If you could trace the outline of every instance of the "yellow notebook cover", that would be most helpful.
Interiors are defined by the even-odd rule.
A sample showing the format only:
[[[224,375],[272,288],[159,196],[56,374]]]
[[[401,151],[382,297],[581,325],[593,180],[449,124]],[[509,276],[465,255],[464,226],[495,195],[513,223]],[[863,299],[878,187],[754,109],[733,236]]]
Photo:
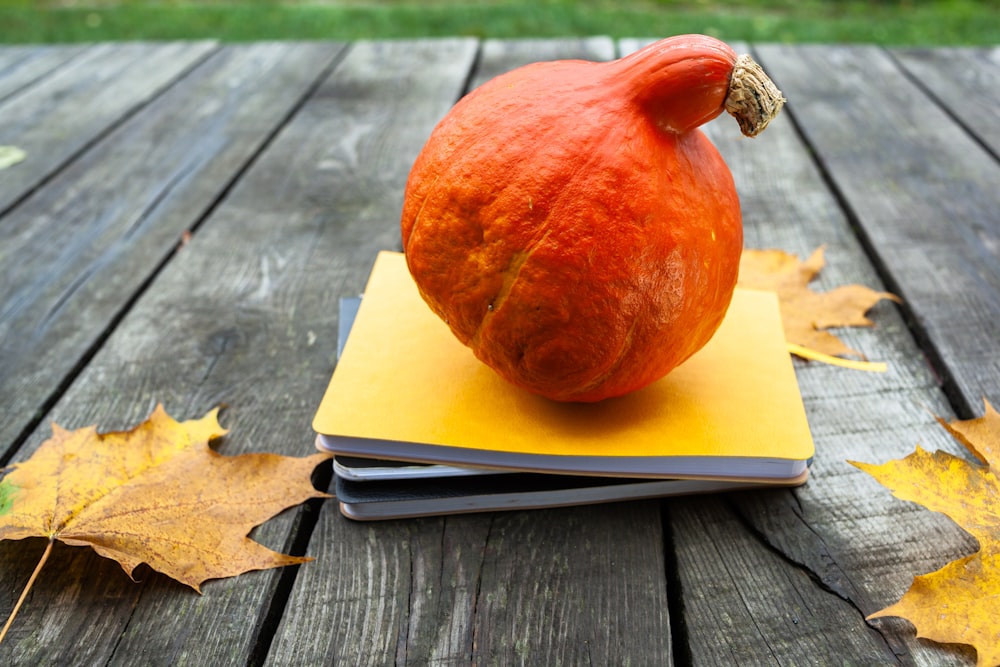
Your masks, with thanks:
[[[379,252],[345,347],[313,421],[319,447],[344,455],[567,474],[677,478],[742,479],[778,483],[803,482],[814,448],[792,364],[785,345],[777,299],[773,293],[738,289],[722,326],[706,347],[658,382],[625,396],[589,404],[559,403],[529,393],[506,382],[462,345],[421,299],[401,253]]]

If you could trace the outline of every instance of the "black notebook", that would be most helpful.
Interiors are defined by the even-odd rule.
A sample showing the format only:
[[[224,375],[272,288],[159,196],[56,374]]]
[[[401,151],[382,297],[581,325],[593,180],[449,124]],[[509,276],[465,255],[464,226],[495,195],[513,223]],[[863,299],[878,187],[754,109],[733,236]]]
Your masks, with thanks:
[[[671,479],[661,480],[508,472],[403,463],[338,457],[335,462],[336,476],[336,494],[342,514],[355,520],[374,520],[488,511],[558,507],[695,494],[758,487],[760,483],[689,479],[683,480]]]

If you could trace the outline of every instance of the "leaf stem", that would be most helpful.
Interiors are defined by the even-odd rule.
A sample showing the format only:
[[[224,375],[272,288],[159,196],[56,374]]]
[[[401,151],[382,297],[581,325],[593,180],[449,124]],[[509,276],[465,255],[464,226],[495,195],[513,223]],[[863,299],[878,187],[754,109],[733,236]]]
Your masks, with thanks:
[[[0,633],[0,643],[2,643],[12,625],[15,618],[32,587],[39,573],[51,554],[54,543],[54,538],[50,538],[47,546],[13,609]]]
[[[790,353],[805,359],[842,367],[858,370],[872,372],[886,372],[889,366],[884,362],[872,362],[847,359],[826,354],[794,343],[786,342],[787,349]]]

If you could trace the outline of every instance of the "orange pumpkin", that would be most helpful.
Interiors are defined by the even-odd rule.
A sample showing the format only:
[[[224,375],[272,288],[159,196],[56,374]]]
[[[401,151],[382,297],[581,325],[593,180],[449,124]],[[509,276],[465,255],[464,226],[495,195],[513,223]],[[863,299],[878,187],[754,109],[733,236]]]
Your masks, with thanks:
[[[742,244],[742,225],[738,198],[728,166],[698,126],[729,109],[748,136],[760,132],[784,101],[757,65],[715,38],[690,34],[662,40],[619,60],[604,63],[561,61],[531,64],[493,79],[461,99],[434,130],[411,170],[405,193],[401,227],[407,264],[424,299],[476,356],[508,380],[532,392],[562,401],[594,401],[631,392],[659,379],[706,344],[721,323],[735,287]]]

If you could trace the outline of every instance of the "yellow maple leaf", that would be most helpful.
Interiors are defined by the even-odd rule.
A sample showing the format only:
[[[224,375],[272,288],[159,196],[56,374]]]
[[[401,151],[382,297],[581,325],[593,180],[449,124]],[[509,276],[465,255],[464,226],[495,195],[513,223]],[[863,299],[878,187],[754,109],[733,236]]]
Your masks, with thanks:
[[[747,288],[773,291],[778,293],[786,339],[792,352],[805,358],[825,360],[829,363],[839,363],[830,357],[856,356],[864,359],[864,355],[848,347],[827,329],[848,326],[873,326],[873,322],[866,317],[867,312],[881,299],[900,300],[895,295],[856,284],[841,286],[823,293],[814,292],[808,285],[818,274],[825,264],[824,247],[819,247],[804,262],[794,255],[776,249],[762,250],[746,249],[741,256],[739,286]],[[842,363],[847,366],[872,369],[862,364]]]
[[[1000,664],[1000,481],[997,476],[1000,459],[1000,415],[985,401],[985,414],[981,418],[947,423],[939,419],[943,426],[968,448],[985,465],[976,465],[945,452],[930,453],[920,448],[905,458],[880,465],[851,462],[891,490],[896,497],[916,502],[932,510],[944,513],[978,540],[980,547],[975,554],[952,562],[936,572],[915,577],[911,587],[898,602],[868,617],[898,616],[906,618],[916,627],[917,636],[944,643],[970,644],[977,650],[979,666]]]
[[[50,543],[35,574],[47,558],[54,540],[77,546],[89,546],[101,555],[118,561],[130,577],[141,562],[199,591],[204,580],[238,575],[244,572],[306,562],[311,559],[277,553],[247,537],[250,530],[285,509],[312,498],[329,496],[314,489],[310,475],[327,454],[296,458],[264,453],[225,457],[208,448],[208,442],[228,432],[219,425],[215,409],[199,420],[176,422],[159,405],[148,420],[131,430],[99,434],[94,426],[70,432],[54,425],[52,438],[44,442],[28,460],[14,465],[0,483],[0,539],[47,538]]]

